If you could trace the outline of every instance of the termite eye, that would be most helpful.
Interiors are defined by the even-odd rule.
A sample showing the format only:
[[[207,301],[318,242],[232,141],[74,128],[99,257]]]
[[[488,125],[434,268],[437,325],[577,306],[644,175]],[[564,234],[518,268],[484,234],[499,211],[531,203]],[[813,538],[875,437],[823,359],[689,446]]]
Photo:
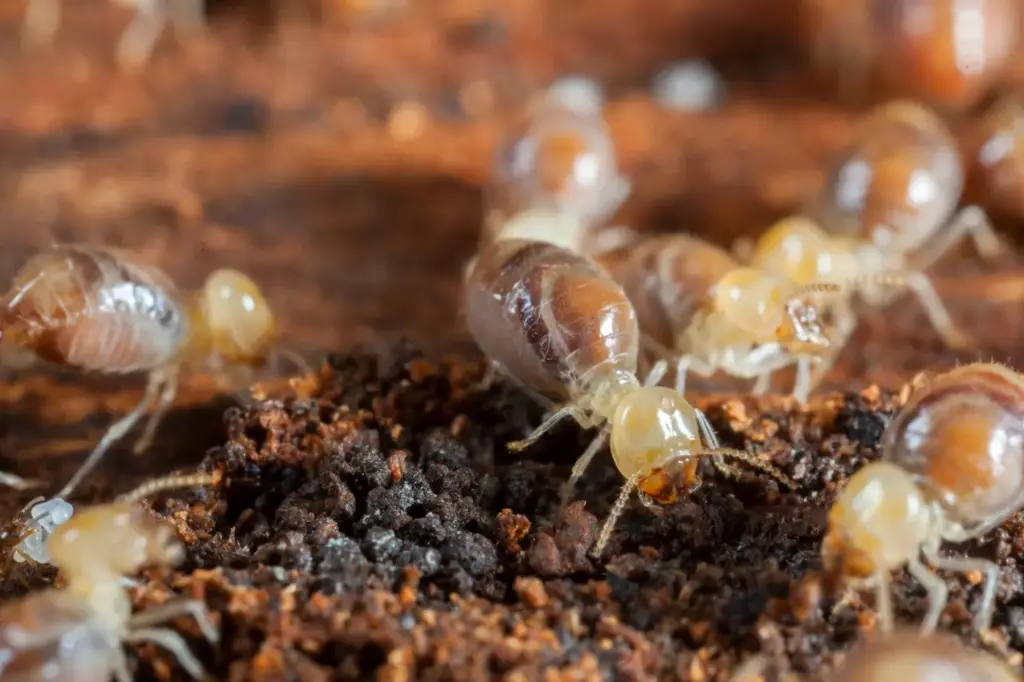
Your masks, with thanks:
[[[265,361],[276,339],[276,326],[270,307],[255,282],[243,273],[229,269],[223,269],[214,272],[208,277],[201,293],[200,306],[203,320],[210,334],[213,348],[227,363],[258,365]]]
[[[755,268],[738,268],[729,272],[716,284],[714,294],[716,307],[729,322],[754,335],[772,335],[783,325],[786,300],[784,283],[777,278]]]

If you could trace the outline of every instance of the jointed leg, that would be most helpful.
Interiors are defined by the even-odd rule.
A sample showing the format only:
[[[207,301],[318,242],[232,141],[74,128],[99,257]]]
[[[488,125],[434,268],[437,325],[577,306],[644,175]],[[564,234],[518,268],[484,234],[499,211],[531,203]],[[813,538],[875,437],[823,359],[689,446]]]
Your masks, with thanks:
[[[984,575],[984,585],[980,606],[974,620],[974,628],[982,633],[990,627],[994,609],[997,583],[999,575],[999,569],[998,565],[986,559],[966,557],[962,558],[940,556],[937,546],[925,549],[925,554],[928,559],[936,568],[954,571],[963,573],[977,571]]]
[[[1004,249],[995,231],[984,210],[977,206],[967,206],[960,210],[949,223],[940,230],[931,241],[924,245],[913,257],[913,266],[916,270],[923,271],[928,269],[960,241],[969,236],[982,258],[988,261],[996,259]]]
[[[130,623],[131,629],[143,628],[184,616],[191,616],[196,622],[205,638],[212,643],[219,641],[219,635],[207,611],[205,603],[199,600],[191,599],[177,599],[148,609],[133,616]]]
[[[560,498],[560,512],[567,506],[571,499],[575,487],[585,471],[594,457],[604,444],[609,434],[606,427],[596,436],[588,447],[575,463],[570,477],[562,487]]]
[[[802,356],[797,359],[796,368],[796,374],[794,382],[793,393],[794,398],[801,404],[806,404],[809,398],[810,393],[814,386],[812,382],[811,365],[812,359],[806,356]]]
[[[879,560],[875,563],[879,567],[873,578],[874,579],[876,594],[876,614],[880,630],[884,636],[892,632],[894,624],[893,608],[891,601],[889,573],[882,567],[885,563]]]
[[[943,611],[948,601],[948,587],[942,579],[922,564],[918,558],[914,557],[908,563],[908,570],[925,588],[928,594],[929,602],[929,608],[921,627],[921,636],[932,634],[937,627]]]
[[[510,442],[506,445],[510,451],[517,452],[526,449],[538,440],[566,417],[572,417],[582,424],[587,423],[587,417],[580,408],[575,405],[568,405],[558,410],[552,414],[524,439]]]
[[[133,67],[143,64],[148,60],[159,37],[167,21],[165,0],[138,0],[136,4],[136,15],[122,35],[117,48],[117,61],[123,67]]]
[[[145,429],[133,448],[134,454],[140,454],[147,450],[151,444],[157,429],[172,405],[176,396],[178,388],[178,368],[167,370],[160,370],[151,376],[150,381],[161,387],[159,396],[155,409],[148,419]]]
[[[972,344],[972,339],[956,326],[927,276],[919,272],[913,272],[905,275],[905,284],[914,292],[925,311],[931,324],[939,334],[947,346],[951,348],[969,348]]]
[[[95,467],[102,459],[111,446],[126,435],[142,417],[156,399],[159,387],[158,383],[151,380],[140,403],[127,415],[116,422],[111,426],[70,480],[58,493],[55,497],[67,498],[79,484]]]
[[[128,643],[150,642],[159,645],[176,658],[181,666],[196,680],[202,680],[205,676],[205,672],[201,664],[191,651],[183,638],[175,631],[163,628],[142,628],[125,633],[124,641]]]
[[[677,363],[676,370],[676,390],[681,394],[685,394],[687,372],[692,372],[704,378],[708,378],[714,375],[716,368],[712,365],[697,357],[689,354],[680,357]]]
[[[668,369],[668,363],[664,360],[658,360],[651,368],[644,379],[643,386],[648,387],[657,386],[664,377]]]
[[[761,396],[767,393],[771,386],[771,379],[775,370],[769,370],[759,374],[751,390],[752,395],[757,396]]]

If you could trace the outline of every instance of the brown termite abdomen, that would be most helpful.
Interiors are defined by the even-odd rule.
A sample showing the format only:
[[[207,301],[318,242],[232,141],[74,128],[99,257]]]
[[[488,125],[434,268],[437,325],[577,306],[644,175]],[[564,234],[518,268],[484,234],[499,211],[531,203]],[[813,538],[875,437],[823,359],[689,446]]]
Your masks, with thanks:
[[[794,287],[788,280],[765,271],[743,266],[724,250],[697,237],[680,233],[639,239],[625,249],[600,258],[630,298],[637,313],[643,348],[661,359],[676,359],[676,391],[684,392],[689,371],[708,378],[720,370],[741,379],[756,379],[755,394],[766,392],[772,373],[791,365],[797,365],[797,377],[793,392],[800,402],[806,402],[811,389],[810,366],[819,360],[831,342],[819,322],[816,308],[807,300],[813,295],[834,288],[809,281]]]
[[[851,477],[830,511],[828,532],[823,545],[824,563],[831,573],[857,583],[875,584],[880,622],[884,629],[891,630],[893,619],[889,595],[889,572],[904,565],[927,589],[931,605],[921,628],[925,634],[935,630],[946,604],[948,588],[943,580],[924,566],[921,555],[936,568],[962,572],[976,571],[984,575],[983,590],[973,625],[982,632],[989,627],[993,615],[999,567],[987,559],[943,556],[939,551],[942,541],[961,542],[975,538],[994,528],[1024,504],[1024,377],[999,364],[978,363],[961,367],[930,380],[913,392],[882,438],[882,460],[865,466]]]
[[[493,177],[487,188],[487,213],[480,248],[499,238],[514,238],[556,241],[567,248],[585,250],[592,235],[612,217],[629,193],[629,181],[620,175],[613,140],[601,114],[600,107],[590,108],[564,101],[554,93],[547,93],[529,107],[524,117],[513,126],[499,144],[493,169]]]
[[[1024,104],[1019,96],[1007,96],[997,101],[980,116],[969,123],[969,129],[965,136],[965,154],[967,162],[967,176],[965,199],[984,207],[987,212],[995,218],[1019,222],[1024,220]]]
[[[843,94],[858,100],[873,99],[875,95],[916,99],[948,112],[966,111],[982,100],[1001,80],[1019,41],[1021,16],[1018,0],[869,0],[854,2],[839,0],[806,0],[808,33],[820,68],[837,77]]]
[[[34,682],[59,679],[80,682],[107,682],[112,675],[120,682],[129,682],[132,678],[121,643],[154,643],[168,650],[189,674],[198,680],[204,676],[203,668],[179,633],[156,625],[179,617],[192,616],[207,641],[216,643],[219,637],[202,601],[187,599],[174,600],[135,615],[121,581],[145,567],[170,567],[180,562],[185,552],[172,527],[147,511],[136,500],[159,490],[216,483],[218,475],[173,476],[154,481],[112,503],[81,509],[71,519],[54,529],[46,543],[48,555],[64,576],[66,588],[44,590],[0,607],[0,675],[5,681]]]
[[[88,246],[57,246],[36,256],[22,267],[0,305],[0,333],[4,342],[32,352],[42,360],[74,370],[107,374],[147,373],[149,379],[142,401],[126,416],[114,423],[57,497],[66,498],[100,460],[113,443],[125,436],[150,408],[156,406],[134,449],[139,453],[148,447],[162,418],[174,401],[181,367],[222,372],[232,369],[246,370],[266,364],[273,353],[277,335],[274,318],[258,287],[248,277],[232,269],[212,272],[198,293],[183,298],[169,277],[153,266],[139,264],[126,251]]]
[[[575,483],[608,437],[613,459],[627,481],[593,549],[599,555],[633,490],[638,488],[647,496],[666,503],[697,484],[696,458],[709,454],[720,468],[731,474],[735,471],[723,463],[726,457],[737,458],[789,482],[781,473],[747,453],[720,448],[708,421],[677,392],[654,385],[664,373],[664,362],[651,371],[644,386],[637,376],[639,337],[635,311],[619,285],[593,261],[578,253],[550,243],[515,239],[500,239],[482,251],[470,267],[466,281],[466,318],[470,331],[485,354],[515,380],[550,405],[564,404],[524,440],[509,446],[518,451],[528,447],[562,419],[571,416],[584,428],[602,427],[601,432],[574,465],[572,474],[563,491],[563,504],[568,500]]]
[[[962,163],[956,142],[947,126],[938,115],[924,106],[908,100],[897,100],[880,105],[867,114],[854,134],[854,138],[833,162],[823,193],[809,207],[809,215],[831,234],[842,235],[875,245],[887,255],[907,257],[919,271],[929,267],[964,237],[970,236],[983,257],[995,257],[1002,248],[983,211],[973,206],[956,211],[965,185]]]
[[[847,656],[837,671],[833,682],[965,682],[1014,682],[1019,679],[1012,669],[1001,661],[986,653],[966,647],[954,638],[934,635],[923,637],[916,633],[899,632],[859,645]]]

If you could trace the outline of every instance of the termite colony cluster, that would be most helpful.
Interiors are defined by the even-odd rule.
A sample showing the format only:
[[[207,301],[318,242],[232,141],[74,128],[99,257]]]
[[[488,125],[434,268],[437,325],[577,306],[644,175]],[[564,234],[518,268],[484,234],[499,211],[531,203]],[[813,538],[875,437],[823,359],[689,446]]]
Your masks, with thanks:
[[[851,338],[863,306],[884,309],[905,293],[913,294],[940,340],[953,349],[973,349],[972,336],[954,322],[927,272],[933,264],[966,239],[986,262],[997,261],[1005,251],[984,210],[963,200],[977,200],[1022,217],[1021,105],[1003,100],[981,118],[966,160],[942,113],[953,94],[910,92],[872,107],[861,119],[850,144],[835,157],[823,187],[794,214],[766,227],[760,238],[728,251],[693,234],[644,232],[613,224],[631,184],[619,174],[613,141],[597,94],[588,98],[554,88],[530,105],[524,120],[510,131],[497,153],[482,240],[464,273],[466,320],[477,343],[500,372],[552,410],[549,417],[524,439],[508,446],[522,452],[563,418],[598,431],[591,445],[579,457],[563,489],[562,506],[605,441],[625,482],[592,550],[597,557],[605,549],[633,491],[648,505],[671,502],[700,484],[698,461],[707,457],[721,475],[739,476],[738,463],[752,466],[787,487],[797,487],[780,469],[751,452],[722,447],[709,421],[685,396],[691,374],[706,378],[721,373],[752,381],[755,395],[767,392],[773,373],[794,366],[793,399],[805,404]],[[834,501],[822,547],[825,573],[847,587],[874,586],[878,621],[884,633],[896,627],[888,589],[891,571],[904,567],[926,588],[930,604],[920,630],[928,636],[939,626],[947,601],[947,583],[925,565],[982,577],[974,624],[983,639],[991,626],[997,592],[999,567],[987,559],[943,554],[942,543],[972,540],[1001,524],[1024,505],[1024,376],[1003,364],[975,363],[916,382],[906,404],[884,433],[880,459],[855,472]],[[926,639],[903,650],[887,672],[925,666],[936,645]],[[963,74],[960,102],[974,95],[1005,54],[984,55],[982,73]],[[882,655],[864,654],[843,679],[897,679],[892,673],[879,676]],[[844,44],[842,56],[868,66],[870,55],[850,55],[866,45]],[[1014,16],[1015,8],[992,2],[991,11]],[[658,385],[672,371],[673,388]],[[894,2],[893,13],[912,2]],[[854,3],[861,9],[885,3]]]
[[[507,449],[522,453],[566,418],[596,432],[562,486],[561,508],[572,502],[576,485],[606,444],[623,485],[590,551],[600,559],[634,493],[648,506],[671,503],[700,487],[703,459],[725,478],[739,478],[745,465],[793,491],[799,485],[776,464],[744,449],[724,447],[706,415],[686,398],[691,379],[726,374],[765,395],[778,371],[793,369],[793,401],[805,405],[850,341],[864,307],[883,309],[907,292],[916,298],[939,339],[950,348],[971,349],[975,342],[952,318],[928,274],[930,267],[966,239],[986,262],[1001,258],[1004,248],[983,209],[1024,218],[1024,107],[1014,99],[1000,100],[979,119],[963,152],[943,116],[976,103],[991,86],[1017,39],[1016,0],[992,0],[962,18],[952,0],[852,3],[846,12],[817,0],[822,17],[813,46],[822,64],[837,67],[853,88],[874,84],[898,96],[872,107],[828,170],[825,185],[791,215],[763,228],[758,239],[728,250],[687,232],[653,234],[613,222],[632,185],[620,172],[599,92],[584,82],[565,82],[534,100],[496,152],[478,250],[462,272],[466,324],[493,369],[487,382],[500,374],[550,410],[546,420]],[[217,475],[167,476],[108,503],[76,510],[67,500],[108,451],[150,413],[134,450],[145,452],[174,398],[184,370],[210,371],[233,388],[281,357],[274,315],[255,282],[237,270],[216,270],[198,291],[183,296],[165,273],[125,252],[96,246],[60,245],[25,263],[0,304],[1,341],[73,371],[147,375],[143,401],[110,428],[55,497],[30,502],[0,536],[8,561],[54,564],[66,584],[0,607],[0,679],[131,680],[121,643],[152,642],[167,648],[191,676],[202,678],[202,666],[177,633],[153,625],[184,615],[193,616],[207,640],[217,642],[218,631],[201,601],[181,600],[133,616],[123,581],[147,566],[169,566],[183,557],[172,530],[138,504],[142,498],[165,489],[216,484]],[[1024,506],[1024,376],[1003,364],[977,362],[913,382],[881,441],[879,457],[852,474],[832,503],[821,547],[823,571],[845,587],[873,589],[882,639],[851,652],[838,680],[926,680],[936,665],[956,679],[1011,680],[1015,675],[989,658],[936,637],[949,595],[938,568],[981,576],[974,625],[982,639],[992,626],[1000,567],[988,559],[942,553],[942,545],[980,538]],[[145,62],[167,19],[185,35],[202,29],[202,0],[135,0],[136,15],[117,48],[123,65]],[[918,633],[898,632],[890,592],[891,573],[904,567],[928,592],[928,608]],[[698,83],[708,102],[723,96],[701,68],[660,77],[661,101],[687,101],[684,85]],[[27,41],[48,40],[58,26],[60,0],[30,0],[24,28]],[[950,34],[907,33],[907,15],[928,5]],[[973,23],[989,37],[972,54],[952,28]],[[0,484],[27,489],[40,483],[0,471]]]

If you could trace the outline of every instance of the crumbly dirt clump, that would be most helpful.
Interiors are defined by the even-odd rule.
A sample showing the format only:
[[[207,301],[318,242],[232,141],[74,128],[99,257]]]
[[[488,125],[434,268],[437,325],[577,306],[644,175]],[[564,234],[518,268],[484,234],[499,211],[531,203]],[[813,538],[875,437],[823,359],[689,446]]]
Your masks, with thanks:
[[[820,399],[800,410],[787,399],[709,400],[704,406],[725,444],[752,450],[800,483],[794,494],[753,473],[728,481],[706,467],[703,486],[687,499],[655,510],[631,503],[601,562],[587,553],[622,481],[605,454],[597,459],[563,518],[556,518],[558,489],[588,437],[569,424],[521,455],[508,453],[503,443],[526,433],[543,417],[538,407],[504,381],[480,387],[483,364],[458,360],[430,363],[405,346],[386,358],[367,353],[331,357],[316,375],[292,381],[284,399],[272,398],[226,412],[228,442],[209,453],[200,468],[225,473],[223,485],[158,502],[155,509],[174,521],[189,550],[186,564],[133,590],[137,609],[182,593],[207,600],[223,632],[223,644],[214,650],[185,619],[177,623],[215,678],[234,680],[652,680],[821,679],[851,645],[874,630],[870,596],[842,599],[821,579],[819,551],[828,506],[850,472],[877,456],[878,440],[902,398],[876,389]],[[997,632],[987,647],[1016,663],[1024,641],[1021,565],[1024,525],[1019,515],[966,550],[1001,562]],[[951,598],[942,625],[971,639],[969,610],[980,594],[976,584],[951,576]],[[925,612],[924,591],[905,575],[896,575],[894,601],[899,620],[915,623]],[[139,679],[185,679],[165,652],[148,646],[139,651]]]

